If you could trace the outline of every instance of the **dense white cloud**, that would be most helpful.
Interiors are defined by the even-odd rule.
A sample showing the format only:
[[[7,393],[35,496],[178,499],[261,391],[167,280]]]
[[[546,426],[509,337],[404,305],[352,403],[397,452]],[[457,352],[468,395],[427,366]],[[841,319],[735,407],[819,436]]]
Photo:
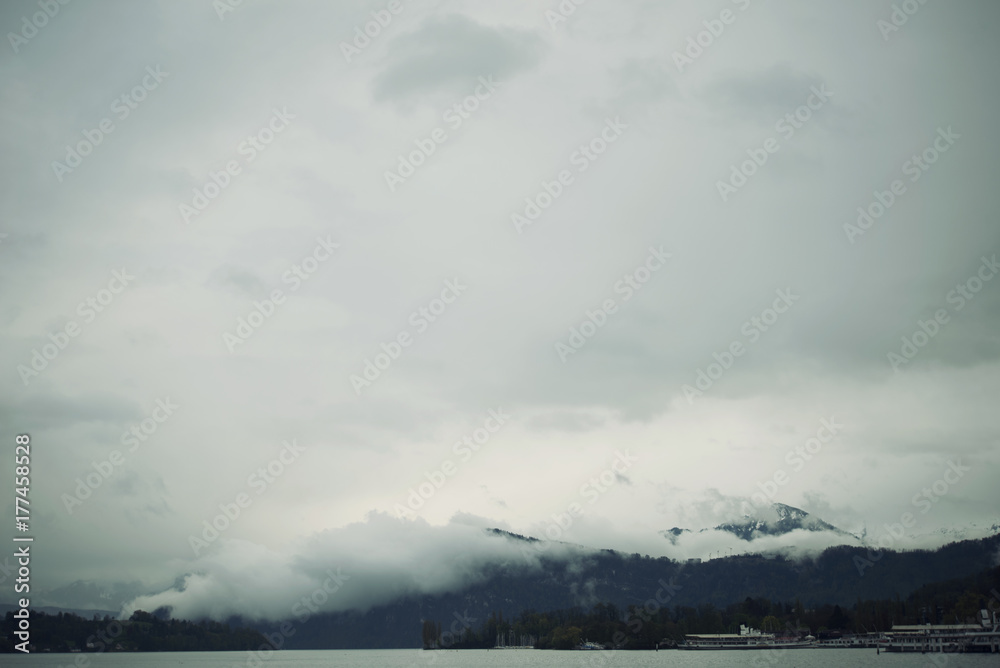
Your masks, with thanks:
[[[999,283],[991,266],[1000,247],[995,188],[997,90],[989,84],[997,55],[994,3],[926,4],[897,31],[879,31],[893,3],[848,2],[835,5],[587,3],[554,27],[536,2],[469,6],[444,0],[409,1],[348,63],[343,49],[386,3],[257,2],[219,16],[208,2],[67,4],[32,36],[0,52],[0,177],[0,369],[0,439],[27,431],[33,438],[32,528],[38,538],[33,585],[51,601],[102,607],[101,592],[199,609],[270,569],[293,591],[311,588],[328,559],[354,564],[358,576],[338,600],[364,606],[408,588],[407,562],[471,540],[469,570],[431,575],[436,587],[457,587],[491,556],[476,531],[487,525],[539,536],[575,503],[583,510],[562,538],[588,547],[696,557],[730,549],[730,537],[699,531],[738,516],[742,501],[774,483],[773,500],[802,508],[847,531],[877,537],[879,528],[914,510],[913,544],[947,540],[949,528],[997,523],[997,432]],[[244,493],[250,501],[220,538],[196,556],[189,540]],[[723,7],[737,18],[679,72],[676,58]],[[0,7],[0,26],[17,34],[38,4],[20,1]],[[358,552],[400,543],[404,535],[417,542],[412,551],[364,564]],[[816,550],[829,535],[795,535],[759,545]],[[385,178],[416,150],[427,154],[395,190]],[[862,234],[849,229],[863,209],[887,208]],[[244,604],[247,614],[273,615],[278,605],[263,595]],[[694,530],[674,547],[658,533],[676,525]],[[293,461],[272,465],[290,439],[304,449]],[[547,204],[520,233],[510,217]],[[409,525],[386,519],[400,506],[415,505]],[[817,448],[823,419],[844,424]],[[653,272],[647,262],[651,246],[671,255]],[[970,470],[934,488],[958,460]],[[511,416],[490,431],[490,410]],[[482,76],[499,84],[476,98]],[[443,300],[448,281],[467,287]],[[614,470],[619,451],[636,462]]]

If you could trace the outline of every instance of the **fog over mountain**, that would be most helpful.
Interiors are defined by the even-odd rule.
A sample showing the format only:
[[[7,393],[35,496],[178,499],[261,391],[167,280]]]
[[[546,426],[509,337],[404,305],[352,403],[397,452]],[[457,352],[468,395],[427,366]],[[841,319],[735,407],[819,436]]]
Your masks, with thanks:
[[[1000,58],[1000,5],[989,0],[920,4],[913,14],[896,14],[897,0],[781,4],[764,0],[458,3],[442,0],[279,1],[103,0],[55,5],[19,0],[0,4],[0,167],[0,478],[30,477],[28,526],[4,525],[4,537],[32,536],[31,605],[121,611],[170,607],[173,615],[278,620],[305,596],[339,578],[323,610],[370,609],[483,587],[490,574],[517,564],[519,583],[591,570],[602,551],[704,561],[758,552],[806,563],[832,546],[911,550],[993,535],[999,530],[1000,274],[994,69]],[[0,604],[15,603],[13,557],[0,557]],[[30,465],[15,463],[16,435],[31,435]],[[15,490],[0,486],[0,512],[15,519]]]
[[[300,545],[296,554],[274,554],[244,541],[227,541],[216,554],[195,563],[191,572],[169,590],[133,599],[124,605],[123,614],[167,606],[175,616],[225,618],[231,615],[277,620],[293,617],[295,604],[332,580],[338,591],[322,607],[322,611],[366,610],[413,596],[458,594],[472,586],[485,583],[496,568],[512,568],[533,576],[541,573],[543,561],[565,561],[571,573],[579,563],[608,550],[544,538],[525,537],[487,526],[485,518],[458,515],[446,526],[431,526],[422,520],[399,522],[384,514],[373,514],[364,522],[325,532]],[[867,542],[794,508],[777,504],[755,517],[694,532],[685,531],[668,547],[653,541],[635,547],[642,554],[665,556],[680,563],[743,554],[781,555],[794,560],[815,557],[831,546],[869,546]],[[919,536],[890,546],[898,550],[935,548],[948,542],[939,536]],[[966,532],[965,539],[1000,535],[1000,524]],[[517,541],[498,540],[498,536],[513,536]]]
[[[593,561],[612,555],[629,560],[629,554],[480,527],[474,518],[459,518],[443,527],[433,527],[422,521],[406,522],[401,528],[387,515],[372,515],[366,523],[329,531],[302,545],[295,554],[268,552],[244,541],[228,541],[214,556],[197,561],[191,572],[170,589],[126,602],[122,614],[127,616],[136,610],[155,610],[165,606],[176,617],[224,619],[236,615],[253,620],[279,620],[300,617],[307,609],[316,612],[364,611],[409,599],[459,594],[488,585],[499,570],[524,579],[548,579],[554,564],[565,571],[569,587],[579,595],[578,605],[598,603],[600,597],[588,592],[594,585]],[[881,561],[882,551],[838,530],[797,527],[771,534],[760,532],[761,522],[755,522],[759,535],[748,539],[728,528],[702,530],[674,549],[657,550],[653,554],[674,559],[674,568],[742,554],[801,561],[805,565],[820,557],[827,548],[838,545],[867,548],[835,559],[828,558],[850,581],[863,579],[866,567],[858,571],[852,555]],[[995,526],[976,537],[994,536],[994,555],[979,566],[1000,565],[1000,549],[995,545],[1000,526]],[[683,557],[696,549],[716,548],[702,559]],[[624,575],[598,569],[602,578],[614,583]],[[310,605],[315,593],[325,587],[333,593]],[[802,524],[817,527],[822,521],[799,517]],[[911,551],[919,545],[912,541],[896,548]],[[953,576],[950,571],[935,572],[938,580]],[[734,591],[734,601],[745,595]]]

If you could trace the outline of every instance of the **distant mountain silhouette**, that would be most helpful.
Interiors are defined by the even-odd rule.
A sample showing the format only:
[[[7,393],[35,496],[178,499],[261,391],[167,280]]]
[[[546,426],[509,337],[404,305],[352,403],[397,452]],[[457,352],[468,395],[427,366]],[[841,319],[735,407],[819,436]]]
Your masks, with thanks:
[[[768,507],[755,511],[754,515],[745,515],[743,520],[722,523],[713,527],[698,529],[699,533],[710,531],[724,531],[732,534],[742,540],[749,542],[764,536],[781,536],[797,530],[804,530],[818,532],[830,532],[846,539],[857,537],[798,508],[780,503],[773,503]],[[669,541],[673,545],[677,545],[681,537],[685,534],[693,533],[691,529],[675,527],[658,533]],[[855,540],[844,540],[848,543],[855,544]]]
[[[409,596],[364,611],[318,614],[297,626],[296,634],[287,640],[287,649],[420,647],[422,619],[454,620],[457,615],[468,615],[477,628],[491,613],[500,612],[508,620],[524,610],[550,611],[578,606],[586,610],[600,602],[613,604],[624,610],[629,605],[640,605],[674,587],[668,606],[724,606],[750,597],[787,602],[799,600],[807,608],[833,603],[850,610],[858,600],[904,598],[924,585],[973,576],[993,567],[1000,544],[1000,534],[986,538],[953,543],[936,550],[872,551],[866,547],[842,545],[830,548],[817,555],[797,560],[775,554],[746,554],[684,564],[664,557],[658,558],[576,546],[578,554],[570,560],[541,556],[541,568],[531,568],[519,560],[484,568],[479,582],[459,591],[430,595]],[[539,548],[554,543],[495,529],[486,530],[495,540],[512,541],[531,555],[540,555]],[[808,516],[788,513],[786,527],[809,528]],[[250,623],[251,627],[268,633],[278,627],[276,623]],[[246,624],[245,620],[233,617],[232,624]]]
[[[778,518],[770,521],[766,519],[748,517],[745,521],[725,523],[716,526],[715,530],[726,531],[745,541],[751,541],[761,536],[780,536],[796,530],[819,531],[829,531],[846,537],[850,534],[798,508],[779,503],[773,503],[770,508]]]

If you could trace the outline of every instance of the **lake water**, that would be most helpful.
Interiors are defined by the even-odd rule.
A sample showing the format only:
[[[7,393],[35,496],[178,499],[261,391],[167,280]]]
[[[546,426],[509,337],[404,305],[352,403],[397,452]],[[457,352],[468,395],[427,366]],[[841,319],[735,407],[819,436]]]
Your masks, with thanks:
[[[874,649],[811,649],[789,650],[773,654],[765,650],[696,652],[672,650],[655,652],[643,651],[607,651],[481,650],[426,651],[414,650],[309,650],[276,652],[266,659],[250,658],[247,652],[63,654],[0,654],[0,666],[12,668],[27,666],[34,668],[241,668],[245,667],[274,668],[490,668],[539,666],[545,668],[618,666],[630,668],[644,668],[656,666],[711,668],[731,666],[765,666],[803,668],[840,668],[846,666],[878,666],[882,668],[938,667],[955,668],[1000,667],[1000,655],[876,654]]]

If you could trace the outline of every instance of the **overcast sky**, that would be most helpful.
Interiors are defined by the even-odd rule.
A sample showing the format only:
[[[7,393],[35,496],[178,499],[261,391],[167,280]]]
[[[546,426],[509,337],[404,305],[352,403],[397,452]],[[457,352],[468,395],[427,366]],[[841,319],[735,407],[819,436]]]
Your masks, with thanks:
[[[917,519],[906,541],[942,530],[998,522],[1000,287],[996,121],[999,6],[988,0],[918,5],[894,16],[892,2],[795,3],[761,0],[586,2],[564,17],[557,2],[464,3],[446,0],[351,2],[80,2],[49,8],[19,0],[0,7],[0,134],[4,192],[0,202],[0,429],[3,478],[12,480],[14,434],[30,433],[33,588],[42,603],[102,607],[128,592],[155,594],[196,573],[208,601],[279,572],[260,600],[313,587],[313,576],[334,564],[357,576],[353,604],[370,602],[361,572],[392,571],[403,581],[434,555],[467,554],[473,563],[494,558],[478,529],[491,525],[542,538],[558,514],[580,507],[561,540],[659,555],[706,556],[710,544],[672,545],[657,532],[676,526],[698,530],[745,514],[751,495],[800,507],[847,531],[878,536],[909,511]],[[217,540],[205,541],[203,525],[242,499],[244,506]],[[191,615],[206,611],[169,592],[159,597]],[[422,587],[450,587],[463,576],[450,570]],[[6,483],[0,509],[14,517],[13,493]]]

